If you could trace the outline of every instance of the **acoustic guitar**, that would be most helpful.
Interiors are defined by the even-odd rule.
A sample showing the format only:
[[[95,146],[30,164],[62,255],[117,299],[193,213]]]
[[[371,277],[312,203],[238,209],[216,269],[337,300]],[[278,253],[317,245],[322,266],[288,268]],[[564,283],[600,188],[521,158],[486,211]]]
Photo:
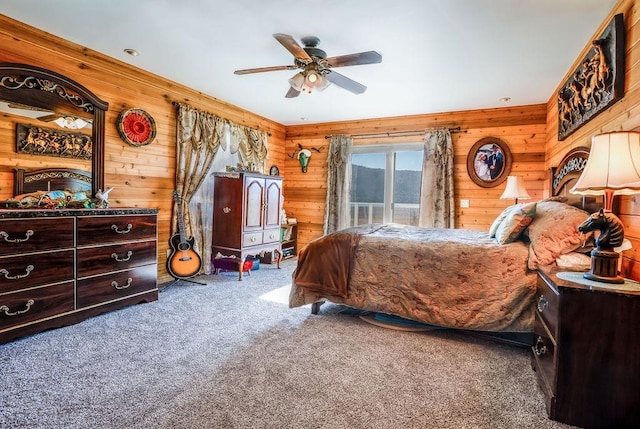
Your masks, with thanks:
[[[184,279],[192,277],[199,273],[202,265],[201,258],[193,248],[194,244],[194,236],[186,238],[183,218],[181,197],[176,189],[174,192],[174,199],[177,204],[177,212],[179,232],[173,235],[169,241],[172,251],[167,261],[167,269],[171,276],[177,279]]]

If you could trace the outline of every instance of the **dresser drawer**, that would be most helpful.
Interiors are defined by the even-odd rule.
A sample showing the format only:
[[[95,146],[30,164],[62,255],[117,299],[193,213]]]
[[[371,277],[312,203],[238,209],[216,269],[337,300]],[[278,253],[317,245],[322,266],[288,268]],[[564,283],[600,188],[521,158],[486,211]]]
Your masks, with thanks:
[[[556,376],[555,359],[555,355],[556,349],[554,341],[549,336],[549,332],[545,329],[545,325],[539,315],[536,315],[534,329],[535,341],[532,347],[533,358],[535,359],[535,365],[541,386],[549,393],[555,395]]]
[[[263,243],[269,243],[276,242],[280,241],[280,228],[276,228],[278,229],[265,230],[263,233]]]
[[[74,218],[70,217],[57,217],[53,218],[23,219],[0,220],[0,256],[6,256],[37,251],[55,250],[63,248],[69,248],[74,246]]]
[[[78,278],[96,275],[113,271],[122,270],[144,265],[157,263],[157,259],[156,240],[148,241],[83,248],[77,250],[77,274]]]
[[[538,276],[536,298],[536,312],[545,322],[551,333],[554,337],[557,337],[557,331],[559,315],[559,303],[560,299],[557,291],[549,286],[545,280]]]
[[[74,251],[71,249],[66,251],[36,253],[0,258],[0,293],[4,293],[32,287],[70,280],[74,279]]]
[[[130,270],[107,274],[100,276],[82,279],[77,281],[77,307],[81,308],[99,304],[147,291],[153,290],[157,288],[157,263],[136,268]]]
[[[156,239],[156,215],[123,215],[121,216],[99,216],[79,217],[77,225],[78,237],[77,235],[77,246],[86,246],[100,244],[105,244],[129,241]]]
[[[72,311],[74,310],[74,281],[63,283],[45,287],[31,289],[19,292],[4,295],[0,295],[0,330],[36,321],[45,318]]]
[[[257,245],[262,244],[263,234],[262,230],[257,232],[247,233],[243,233],[243,247],[248,247]]]

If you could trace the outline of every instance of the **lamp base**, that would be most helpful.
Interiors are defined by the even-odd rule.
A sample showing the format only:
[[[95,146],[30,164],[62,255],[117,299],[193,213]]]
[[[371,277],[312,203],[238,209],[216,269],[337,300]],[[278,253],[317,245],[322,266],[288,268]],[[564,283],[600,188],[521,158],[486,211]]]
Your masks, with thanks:
[[[624,278],[618,274],[618,264],[619,256],[618,252],[595,248],[591,253],[591,265],[590,272],[584,274],[583,277],[590,280],[608,283],[624,283]]]

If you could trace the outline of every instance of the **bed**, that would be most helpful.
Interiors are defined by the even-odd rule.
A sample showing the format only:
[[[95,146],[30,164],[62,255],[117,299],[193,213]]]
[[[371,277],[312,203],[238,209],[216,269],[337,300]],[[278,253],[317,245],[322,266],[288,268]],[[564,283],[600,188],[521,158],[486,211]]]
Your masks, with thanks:
[[[588,212],[575,206],[567,197],[556,195],[545,200],[516,204],[505,209],[494,221],[489,231],[426,228],[389,224],[366,225],[345,229],[314,240],[299,253],[297,266],[293,274],[289,302],[291,308],[312,304],[312,312],[317,313],[320,304],[327,301],[367,311],[383,313],[437,326],[476,331],[527,333],[533,332],[535,308],[536,269],[559,264],[566,268],[588,270],[591,236],[581,236],[576,227],[588,217]],[[580,175],[581,168],[568,172],[560,166],[556,171],[564,171],[563,185],[569,185],[571,179]],[[571,151],[560,165],[570,162]],[[564,186],[556,189],[554,194],[565,192]]]
[[[13,197],[7,200],[2,201],[1,207],[15,209],[44,209],[67,208],[96,208],[96,200],[91,198],[92,177],[91,173],[82,170],[65,168],[48,168],[29,171],[19,168],[14,168],[14,176]]]

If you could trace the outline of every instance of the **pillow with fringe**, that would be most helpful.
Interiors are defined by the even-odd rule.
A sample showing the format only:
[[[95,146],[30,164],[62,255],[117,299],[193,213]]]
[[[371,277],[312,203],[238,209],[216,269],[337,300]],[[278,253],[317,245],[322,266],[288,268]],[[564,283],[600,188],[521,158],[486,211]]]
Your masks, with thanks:
[[[536,213],[537,202],[532,202],[528,203],[524,203],[513,206],[497,229],[495,235],[496,240],[501,244],[505,244],[510,243],[518,239],[527,226],[530,225]]]
[[[490,227],[489,232],[489,234],[491,238],[495,238],[495,235],[498,229],[511,210],[516,206],[510,206],[506,208],[505,208],[499,216],[495,219]]]

